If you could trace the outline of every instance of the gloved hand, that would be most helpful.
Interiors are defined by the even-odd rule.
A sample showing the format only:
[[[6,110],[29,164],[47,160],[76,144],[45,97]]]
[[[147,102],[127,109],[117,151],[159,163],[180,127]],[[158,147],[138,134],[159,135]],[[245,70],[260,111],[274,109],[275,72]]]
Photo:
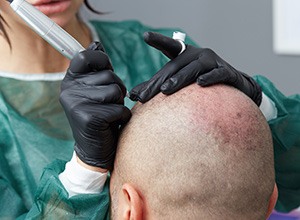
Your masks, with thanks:
[[[158,93],[171,94],[188,85],[195,82],[202,86],[208,86],[219,83],[231,85],[244,93],[248,96],[259,106],[262,99],[262,92],[260,86],[249,76],[237,70],[230,65],[218,56],[215,52],[210,49],[204,49],[195,47],[190,45],[186,45],[186,50],[179,55],[178,55],[181,49],[181,45],[178,41],[160,34],[152,32],[146,32],[144,35],[144,39],[147,44],[154,47],[162,52],[171,59],[166,65],[153,76],[150,80],[138,85],[131,90],[129,94],[131,99],[135,101],[146,102]]]
[[[113,165],[119,132],[120,125],[127,123],[131,116],[130,110],[124,106],[124,98],[126,94],[126,89],[122,81],[113,71],[109,58],[105,53],[101,44],[97,43],[92,43],[88,49],[80,53],[73,58],[68,69],[65,77],[62,82],[61,88],[60,101],[64,109],[72,130],[75,141],[75,151],[80,160],[89,165],[99,167],[106,169],[111,169]]]

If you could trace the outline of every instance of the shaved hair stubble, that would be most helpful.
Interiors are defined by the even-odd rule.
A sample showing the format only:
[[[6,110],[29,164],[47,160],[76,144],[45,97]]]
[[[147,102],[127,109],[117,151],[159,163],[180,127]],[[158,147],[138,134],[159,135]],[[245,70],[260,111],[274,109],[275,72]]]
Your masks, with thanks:
[[[142,196],[149,213],[147,213],[155,219],[265,219],[269,200],[275,184],[272,139],[268,124],[259,109],[249,98],[239,91],[229,86],[219,85],[204,88],[194,84],[168,96],[159,94],[147,103],[143,104],[138,104],[133,108],[131,120],[123,130],[120,137],[111,184],[112,210],[113,214],[118,208],[117,200],[121,187],[124,183],[132,183]]]

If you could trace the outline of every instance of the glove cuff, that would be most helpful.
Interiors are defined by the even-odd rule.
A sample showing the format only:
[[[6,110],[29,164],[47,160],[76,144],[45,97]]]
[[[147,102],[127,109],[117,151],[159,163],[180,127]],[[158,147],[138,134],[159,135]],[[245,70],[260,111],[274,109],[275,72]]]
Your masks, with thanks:
[[[248,75],[244,73],[239,71],[239,72],[250,84],[248,87],[247,85],[248,91],[245,91],[248,96],[255,102],[258,107],[259,107],[262,101],[262,90],[260,86],[253,78]]]
[[[259,107],[262,101],[262,90],[260,86],[254,79],[250,77],[249,80],[250,82],[253,86],[253,90],[252,95],[253,93],[252,99],[257,105]]]
[[[75,151],[77,155],[80,160],[88,165],[102,168],[103,169],[112,170],[113,168],[114,161],[115,155],[116,152],[114,151],[109,154],[111,155],[109,155],[104,158],[92,158],[86,155],[84,151],[83,152],[79,146],[75,143],[74,147],[74,151]]]

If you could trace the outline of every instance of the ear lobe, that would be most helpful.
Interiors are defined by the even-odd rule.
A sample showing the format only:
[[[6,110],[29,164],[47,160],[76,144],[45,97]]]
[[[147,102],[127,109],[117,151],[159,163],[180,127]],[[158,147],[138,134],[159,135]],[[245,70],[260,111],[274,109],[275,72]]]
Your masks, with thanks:
[[[122,219],[131,220],[138,220],[143,219],[143,213],[145,208],[144,205],[143,201],[137,190],[131,185],[127,183],[125,183],[122,187],[122,195],[124,203],[124,207],[122,215]]]
[[[267,218],[271,215],[272,211],[274,208],[276,204],[278,196],[278,189],[276,183],[275,183],[272,195],[271,196],[269,202],[267,217]]]

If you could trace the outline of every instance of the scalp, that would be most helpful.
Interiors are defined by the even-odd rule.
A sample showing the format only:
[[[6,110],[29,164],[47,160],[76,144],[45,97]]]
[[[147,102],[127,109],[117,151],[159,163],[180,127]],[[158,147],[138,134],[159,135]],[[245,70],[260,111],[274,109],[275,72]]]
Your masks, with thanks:
[[[240,212],[244,212],[243,207],[253,205],[246,209],[256,211],[266,208],[266,199],[272,192],[274,181],[272,141],[268,125],[256,105],[246,96],[232,87],[220,85],[204,88],[194,84],[189,86],[170,96],[160,94],[145,104],[137,104],[132,111],[132,118],[123,131],[120,139],[115,166],[117,175],[122,176],[122,181],[134,183],[144,195],[149,196],[149,206],[159,214],[166,213],[175,213],[179,210],[188,210],[188,207],[199,207],[193,210],[209,209],[217,206],[227,211],[231,209]],[[264,199],[258,200],[263,195]]]

